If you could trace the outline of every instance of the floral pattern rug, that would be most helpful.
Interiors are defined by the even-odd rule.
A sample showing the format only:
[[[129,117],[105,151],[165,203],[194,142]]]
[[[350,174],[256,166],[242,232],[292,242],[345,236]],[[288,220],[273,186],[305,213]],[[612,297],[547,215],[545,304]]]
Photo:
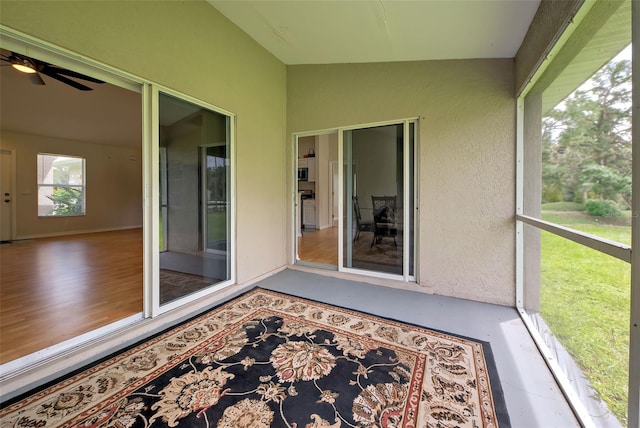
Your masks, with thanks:
[[[261,289],[255,289],[198,317],[4,407],[0,412],[0,427],[219,427],[242,428],[285,427],[293,428],[346,427],[510,427],[488,343],[481,342]]]

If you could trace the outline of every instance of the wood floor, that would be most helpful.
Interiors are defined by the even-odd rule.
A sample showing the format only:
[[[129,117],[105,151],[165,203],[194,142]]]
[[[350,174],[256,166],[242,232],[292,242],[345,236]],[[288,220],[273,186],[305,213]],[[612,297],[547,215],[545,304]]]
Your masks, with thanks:
[[[143,308],[143,253],[142,228],[120,231],[18,241],[0,245],[0,365],[141,312]],[[319,263],[337,265],[337,227],[306,234],[299,242],[300,255],[305,260]]]
[[[141,312],[143,308],[143,252],[142,229],[128,230],[19,241],[0,245],[0,365]],[[307,233],[297,241],[300,260],[322,264],[338,266],[338,227],[332,227]],[[364,240],[368,250],[370,240],[368,236]]]
[[[337,266],[338,262],[338,227],[331,227],[315,231],[304,232],[302,237],[298,237],[298,256],[300,260],[304,261]]]
[[[0,245],[0,365],[7,362],[141,312],[143,307],[143,250],[142,229],[130,230],[19,241]]]
[[[373,233],[363,231],[352,245],[352,268],[396,274],[401,275],[403,266],[402,241],[400,236],[395,239],[391,237],[386,237],[372,245]],[[338,266],[338,226],[323,229],[303,232],[303,236],[298,238],[298,256],[301,261],[334,266]]]

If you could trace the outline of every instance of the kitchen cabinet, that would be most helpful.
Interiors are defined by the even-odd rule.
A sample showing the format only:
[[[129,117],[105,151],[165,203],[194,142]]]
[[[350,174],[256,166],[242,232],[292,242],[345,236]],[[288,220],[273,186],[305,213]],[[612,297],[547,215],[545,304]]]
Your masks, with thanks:
[[[305,228],[311,228],[315,229],[317,224],[316,217],[316,201],[313,199],[302,199],[302,207],[303,211],[302,216],[303,220],[303,224]]]
[[[316,182],[317,172],[317,163],[316,158],[307,158],[306,161],[307,161],[308,175],[308,181]]]

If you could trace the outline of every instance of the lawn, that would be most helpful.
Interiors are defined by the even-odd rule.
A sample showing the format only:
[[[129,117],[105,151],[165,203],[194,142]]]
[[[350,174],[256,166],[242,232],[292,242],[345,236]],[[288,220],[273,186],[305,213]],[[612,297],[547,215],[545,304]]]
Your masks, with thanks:
[[[549,233],[542,231],[541,300],[541,314],[556,336],[572,355],[602,399],[622,423],[626,425],[628,366],[630,288],[630,264]],[[550,211],[543,205],[543,219],[608,239],[628,244],[630,240],[630,227],[617,225],[625,220],[596,219],[578,211]]]
[[[210,210],[208,213],[208,226],[207,234],[208,242],[225,241],[227,232],[227,224],[226,211]],[[159,224],[159,248],[164,249],[164,238],[162,217],[162,212],[161,210]]]

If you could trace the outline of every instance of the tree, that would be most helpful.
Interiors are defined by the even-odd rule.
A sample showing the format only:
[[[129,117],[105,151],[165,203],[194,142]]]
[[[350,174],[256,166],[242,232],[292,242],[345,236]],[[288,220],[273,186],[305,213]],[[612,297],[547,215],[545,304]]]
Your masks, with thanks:
[[[53,203],[53,208],[49,215],[65,215],[82,214],[82,205],[83,199],[82,190],[78,188],[64,187],[56,187],[53,191],[52,196],[48,197]]]
[[[611,200],[630,207],[631,148],[631,63],[627,60],[611,62],[605,65],[577,90],[569,96],[543,119],[543,185],[545,189],[558,189],[562,194],[564,200],[585,200],[589,197],[596,197],[602,200]]]

